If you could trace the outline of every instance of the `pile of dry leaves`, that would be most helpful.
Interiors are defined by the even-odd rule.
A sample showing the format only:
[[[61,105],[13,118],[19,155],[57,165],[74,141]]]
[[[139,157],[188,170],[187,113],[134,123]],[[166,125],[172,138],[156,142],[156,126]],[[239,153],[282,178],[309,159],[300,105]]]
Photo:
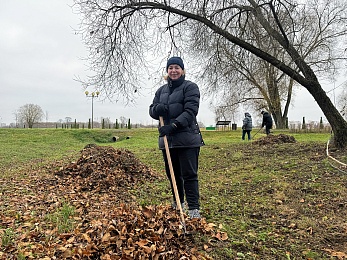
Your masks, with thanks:
[[[285,143],[295,143],[296,141],[294,137],[292,136],[287,135],[283,134],[275,135],[270,134],[270,135],[260,138],[254,141],[253,144],[264,145],[278,144]]]
[[[158,178],[157,174],[137,159],[133,153],[125,149],[116,149],[112,147],[99,146],[92,144],[85,147],[81,152],[80,158],[75,162],[63,167],[57,172],[55,174],[63,178],[65,184],[72,182],[77,192],[83,191],[104,192],[116,192],[122,189],[136,188],[138,184]]]
[[[178,212],[165,205],[149,206],[139,206],[129,191],[136,188],[143,182],[158,178],[157,174],[148,167],[140,162],[130,151],[124,149],[118,150],[111,147],[103,147],[95,145],[87,145],[81,152],[81,157],[77,161],[61,167],[42,178],[36,178],[43,174],[39,171],[35,177],[25,185],[29,195],[23,195],[20,200],[8,197],[8,203],[14,205],[13,212],[17,212],[13,217],[1,216],[0,225],[5,230],[13,230],[17,237],[16,242],[11,244],[2,245],[4,249],[0,254],[0,259],[17,259],[18,254],[29,258],[52,259],[212,259],[207,255],[210,248],[209,244],[197,246],[196,239],[202,234],[210,236],[210,241],[223,241],[228,239],[226,233],[222,232],[213,223],[206,223],[205,219],[195,220],[186,219],[185,223],[181,222]],[[74,228],[72,232],[60,232],[57,223],[53,223],[47,216],[52,216],[53,212],[59,212],[65,204],[73,206],[75,214],[73,218]],[[182,225],[186,224],[186,232]],[[18,182],[16,186],[24,184]]]

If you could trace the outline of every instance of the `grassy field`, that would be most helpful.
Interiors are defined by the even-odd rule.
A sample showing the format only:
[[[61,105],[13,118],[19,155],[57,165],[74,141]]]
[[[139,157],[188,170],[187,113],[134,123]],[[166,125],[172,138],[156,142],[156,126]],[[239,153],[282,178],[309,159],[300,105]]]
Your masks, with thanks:
[[[347,176],[344,169],[329,160],[325,154],[326,144],[330,137],[329,133],[291,133],[275,129],[274,135],[283,134],[293,136],[297,143],[280,143],[264,144],[259,141],[266,137],[260,131],[252,141],[241,141],[241,130],[237,131],[202,131],[203,137],[206,145],[201,149],[199,172],[202,214],[206,221],[215,224],[228,234],[228,239],[224,241],[213,240],[203,235],[194,238],[198,250],[207,252],[211,259],[332,259],[347,256],[347,225],[345,219],[347,211]],[[0,258],[10,256],[14,259],[26,259],[26,255],[22,249],[27,245],[19,245],[16,241],[22,230],[13,227],[24,225],[25,219],[18,217],[20,209],[12,203],[14,198],[29,194],[35,196],[35,187],[31,184],[24,188],[15,185],[43,172],[54,161],[57,168],[74,160],[80,156],[80,151],[88,144],[95,143],[101,146],[111,146],[115,148],[125,148],[134,153],[137,158],[164,177],[162,156],[157,147],[157,129],[96,130],[67,129],[0,129],[0,194],[2,198],[0,205],[0,233],[1,239]],[[170,204],[171,196],[166,178],[158,178],[157,180],[146,182],[140,187],[132,190],[130,195],[134,197],[139,205],[149,205]],[[72,215],[68,198],[60,198],[64,203],[60,213],[67,212]],[[344,152],[334,150],[333,154],[342,162],[347,163],[347,157]],[[50,216],[48,221],[53,223],[57,218],[56,212],[45,212]],[[113,143],[112,138],[117,136],[117,141]],[[8,249],[12,245],[12,254]],[[254,129],[253,135],[258,131]]]

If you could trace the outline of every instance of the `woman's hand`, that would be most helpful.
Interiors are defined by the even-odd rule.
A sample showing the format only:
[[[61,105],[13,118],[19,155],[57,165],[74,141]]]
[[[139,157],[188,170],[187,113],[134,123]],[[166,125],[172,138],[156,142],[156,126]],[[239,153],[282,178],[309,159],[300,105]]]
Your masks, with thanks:
[[[160,136],[165,136],[172,133],[176,131],[177,127],[178,126],[174,123],[171,123],[173,124],[161,126],[159,129]]]

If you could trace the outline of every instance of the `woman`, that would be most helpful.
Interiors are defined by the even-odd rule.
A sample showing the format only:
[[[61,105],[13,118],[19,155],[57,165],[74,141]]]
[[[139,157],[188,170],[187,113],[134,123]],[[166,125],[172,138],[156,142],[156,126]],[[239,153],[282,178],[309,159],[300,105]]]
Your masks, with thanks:
[[[251,116],[247,111],[245,114],[245,118],[243,119],[242,134],[242,140],[245,140],[245,136],[247,132],[248,140],[251,140],[252,123],[252,118]]]
[[[166,136],[168,141],[169,149],[179,196],[181,205],[184,206],[184,199],[186,199],[190,218],[201,218],[200,212],[198,174],[198,160],[200,149],[204,144],[196,118],[199,109],[200,95],[198,86],[194,83],[185,79],[184,63],[180,57],[171,57],[167,62],[166,70],[167,72],[167,83],[159,88],[156,92],[152,103],[149,108],[149,113],[152,118],[157,120],[162,116],[164,120],[164,126],[159,127],[159,149],[162,150],[164,159],[166,172],[167,176],[170,181],[174,201],[174,205],[177,205],[175,199],[167,158],[164,145],[163,137]]]

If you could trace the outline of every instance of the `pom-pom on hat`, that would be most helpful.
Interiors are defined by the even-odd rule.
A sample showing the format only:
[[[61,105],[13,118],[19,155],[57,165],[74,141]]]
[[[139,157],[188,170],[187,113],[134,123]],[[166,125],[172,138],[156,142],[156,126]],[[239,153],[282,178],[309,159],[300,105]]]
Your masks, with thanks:
[[[167,61],[166,70],[167,71],[169,66],[173,64],[175,64],[179,65],[182,69],[183,71],[184,69],[184,65],[183,60],[179,57],[172,57]]]

